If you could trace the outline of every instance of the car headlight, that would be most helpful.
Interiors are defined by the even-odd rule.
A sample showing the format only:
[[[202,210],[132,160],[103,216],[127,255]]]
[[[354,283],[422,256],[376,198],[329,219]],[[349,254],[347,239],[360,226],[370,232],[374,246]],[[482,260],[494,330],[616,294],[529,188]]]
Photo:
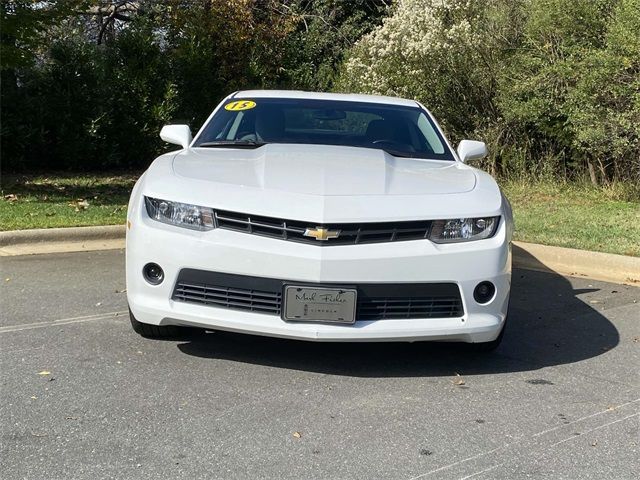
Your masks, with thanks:
[[[159,199],[144,196],[147,213],[151,219],[165,223],[195,230],[209,230],[215,227],[213,210],[211,208]]]
[[[433,221],[429,237],[432,242],[439,243],[451,243],[471,241],[489,238],[494,234],[497,229],[500,217],[483,217],[479,218],[468,218],[441,220],[437,220]]]

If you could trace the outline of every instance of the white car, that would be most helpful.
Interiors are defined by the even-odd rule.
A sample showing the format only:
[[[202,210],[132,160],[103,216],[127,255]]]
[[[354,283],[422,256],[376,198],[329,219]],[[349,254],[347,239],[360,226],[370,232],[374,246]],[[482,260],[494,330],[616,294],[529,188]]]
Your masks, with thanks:
[[[455,151],[428,110],[416,101],[389,97],[286,91],[241,91],[224,98],[193,139],[188,125],[166,125],[159,136],[182,147],[157,158],[134,186],[128,209],[126,253],[127,294],[134,331],[146,337],[174,336],[187,326],[313,341],[452,341],[473,343],[482,350],[495,348],[502,338],[510,294],[512,218],[510,205],[491,176],[465,163],[488,154],[483,142],[463,140]]]

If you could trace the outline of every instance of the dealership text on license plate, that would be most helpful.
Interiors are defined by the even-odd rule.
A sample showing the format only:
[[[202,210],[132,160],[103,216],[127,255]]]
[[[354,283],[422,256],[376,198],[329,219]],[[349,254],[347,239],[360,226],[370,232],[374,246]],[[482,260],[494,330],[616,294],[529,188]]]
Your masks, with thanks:
[[[290,321],[354,324],[355,320],[355,315],[357,295],[357,291],[353,289],[327,288],[314,288],[301,286],[285,285],[283,320]]]

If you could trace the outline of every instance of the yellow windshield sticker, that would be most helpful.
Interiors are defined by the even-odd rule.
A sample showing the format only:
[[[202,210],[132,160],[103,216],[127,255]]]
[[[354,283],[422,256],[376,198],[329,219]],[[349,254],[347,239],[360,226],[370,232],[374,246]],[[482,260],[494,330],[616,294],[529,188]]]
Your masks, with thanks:
[[[251,109],[255,107],[256,103],[250,100],[240,100],[238,101],[234,101],[230,103],[226,104],[224,108],[229,111],[238,111]]]

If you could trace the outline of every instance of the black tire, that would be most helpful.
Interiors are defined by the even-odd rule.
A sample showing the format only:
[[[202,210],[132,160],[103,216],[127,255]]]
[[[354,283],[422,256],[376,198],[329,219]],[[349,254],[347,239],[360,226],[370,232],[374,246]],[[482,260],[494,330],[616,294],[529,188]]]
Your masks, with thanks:
[[[136,319],[129,308],[129,315],[131,324],[134,331],[138,334],[146,338],[172,338],[184,336],[190,329],[185,327],[173,326],[172,325],[166,326],[160,326],[143,323]]]
[[[492,341],[488,342],[476,343],[467,344],[467,347],[470,351],[478,353],[490,353],[496,350],[501,343],[503,338],[506,327],[507,322],[505,318],[505,320],[501,330],[497,338]]]

